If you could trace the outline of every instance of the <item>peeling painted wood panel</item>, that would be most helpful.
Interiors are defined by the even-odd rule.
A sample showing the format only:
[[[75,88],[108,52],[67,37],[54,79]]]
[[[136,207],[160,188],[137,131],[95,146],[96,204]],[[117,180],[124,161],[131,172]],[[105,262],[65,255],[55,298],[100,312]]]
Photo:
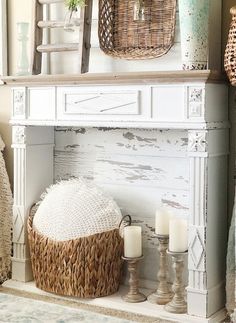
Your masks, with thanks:
[[[146,261],[153,264],[152,269],[157,267],[157,257],[152,257],[156,252],[157,242],[154,232],[155,209],[162,203],[174,214],[181,216],[188,216],[189,206],[189,179],[188,161],[186,157],[187,138],[184,131],[137,130],[129,129],[113,129],[57,128],[55,132],[55,179],[84,176],[89,179],[93,179],[97,184],[111,194],[117,202],[121,209],[123,214],[130,214],[136,224],[141,225],[143,229],[143,244]],[[156,280],[156,269],[147,271],[146,265],[142,277]]]
[[[80,149],[83,151],[99,151],[103,150],[110,151],[122,154],[137,155],[154,156],[187,157],[187,150],[188,140],[187,131],[181,130],[176,131],[170,130],[142,129],[130,129],[108,128],[81,128],[57,127],[55,131],[55,136],[56,148],[59,150],[71,151]]]
[[[134,224],[141,225],[143,230],[143,251],[145,258],[141,273],[141,278],[155,280],[158,266],[157,241],[155,234],[155,212],[158,206],[163,204],[175,215],[188,218],[189,212],[189,163],[186,157],[187,143],[187,133],[183,131],[171,131],[124,129],[82,128],[64,128],[60,127],[55,129],[54,175],[56,180],[82,176],[90,180],[94,180],[96,184],[110,194],[115,199],[123,214],[131,214]]]
[[[186,190],[188,189],[188,180],[186,172],[188,168],[188,162],[182,158],[175,159],[171,158],[143,156],[136,155],[136,157],[127,155],[111,154],[105,150],[98,153],[96,152],[68,151],[62,151],[55,149],[55,164],[57,171],[57,176],[62,178],[67,177],[71,174],[76,177],[83,176],[101,182],[110,183],[115,182],[119,185],[139,185],[151,187],[156,186],[168,189],[168,188],[175,187],[175,189]]]
[[[153,131],[126,130],[116,129],[114,135],[114,131],[107,132],[95,129],[65,128],[61,129],[59,127],[56,131],[56,145],[55,150],[56,176],[60,178],[68,177],[72,174],[77,177],[81,175],[100,182],[109,183],[115,182],[119,185],[130,185],[157,186],[167,188],[176,187],[174,188],[188,190],[188,162],[185,157],[185,152],[180,152],[183,154],[176,154],[175,149],[177,146],[177,152],[185,147],[186,150],[186,141],[182,133],[174,138],[162,138],[163,132],[151,130]],[[165,157],[165,150],[172,150],[174,153],[174,159],[169,151]],[[158,157],[158,150],[163,154]],[[169,132],[164,133],[169,135]]]

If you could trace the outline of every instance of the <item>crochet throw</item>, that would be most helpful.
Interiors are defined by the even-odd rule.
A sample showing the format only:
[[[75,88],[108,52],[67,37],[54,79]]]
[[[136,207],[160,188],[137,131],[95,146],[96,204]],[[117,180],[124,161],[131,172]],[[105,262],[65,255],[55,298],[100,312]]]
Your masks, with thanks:
[[[9,278],[10,273],[11,269],[11,245],[12,223],[12,206],[13,202],[8,175],[6,170],[5,163],[2,152],[3,152],[5,145],[0,136],[0,285]]]
[[[235,318],[233,318],[234,314],[234,311],[236,307],[235,304],[235,277],[236,279],[235,272],[235,232],[236,234],[235,227],[235,214],[236,210],[235,206],[234,206],[229,234],[228,244],[227,261],[227,265],[226,286],[226,294],[227,298],[226,307],[228,311],[229,315],[231,315],[232,321],[233,322],[235,322]]]

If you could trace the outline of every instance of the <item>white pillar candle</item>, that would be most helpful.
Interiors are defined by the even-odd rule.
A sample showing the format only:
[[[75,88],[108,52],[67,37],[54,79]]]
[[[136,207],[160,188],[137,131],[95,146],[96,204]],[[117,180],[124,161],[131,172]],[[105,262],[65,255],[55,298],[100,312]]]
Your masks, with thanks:
[[[163,209],[165,208],[161,208],[156,210],[155,223],[155,233],[159,235],[169,235],[169,227],[170,215],[168,211],[169,210]]]
[[[188,238],[187,221],[184,219],[176,218],[172,218],[170,219],[169,232],[169,251],[174,252],[184,252],[188,250]]]
[[[125,227],[124,228],[124,256],[130,258],[134,258],[143,256],[142,255],[142,235],[141,237],[142,230],[140,226],[127,226]]]

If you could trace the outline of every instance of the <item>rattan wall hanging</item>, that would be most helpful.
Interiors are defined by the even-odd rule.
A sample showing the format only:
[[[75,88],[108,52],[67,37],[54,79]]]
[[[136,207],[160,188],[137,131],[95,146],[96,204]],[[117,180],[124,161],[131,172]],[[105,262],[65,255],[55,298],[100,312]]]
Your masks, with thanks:
[[[227,45],[226,48],[224,60],[224,66],[230,81],[233,86],[236,86],[236,6],[232,8],[231,8],[230,12],[232,15],[232,20],[229,32]]]
[[[175,27],[176,4],[176,0],[99,0],[99,25],[98,32],[100,47],[104,53],[113,57],[128,59],[146,59],[159,57],[167,53],[173,44]]]

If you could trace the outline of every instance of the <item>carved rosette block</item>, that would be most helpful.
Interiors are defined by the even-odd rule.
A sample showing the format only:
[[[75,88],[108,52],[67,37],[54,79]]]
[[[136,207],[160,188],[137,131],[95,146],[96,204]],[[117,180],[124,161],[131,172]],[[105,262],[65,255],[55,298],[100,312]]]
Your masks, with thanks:
[[[165,310],[172,313],[178,313],[176,314],[186,313],[187,311],[187,304],[185,300],[185,289],[182,278],[184,266],[184,259],[186,254],[187,256],[187,252],[181,253],[176,253],[168,251],[168,253],[172,256],[173,262],[173,268],[175,273],[175,277],[173,287],[174,296],[172,300],[167,304],[165,306]]]
[[[158,271],[157,278],[159,282],[157,290],[155,292],[148,296],[148,301],[155,304],[163,305],[169,303],[173,296],[173,294],[170,289],[168,282],[168,270],[167,253],[169,238],[169,236],[165,236],[159,235],[157,237],[159,242],[158,249],[160,256],[160,266]]]
[[[25,106],[26,98],[26,92],[25,88],[17,88],[12,90],[13,100],[13,117],[18,118],[24,118],[25,116],[26,110]]]
[[[12,138],[13,144],[25,144],[26,142],[26,127],[24,126],[14,126],[12,132]]]
[[[126,260],[128,264],[128,270],[130,275],[129,284],[129,292],[124,296],[122,298],[124,301],[132,303],[142,302],[146,300],[146,296],[139,291],[138,284],[138,273],[137,269],[139,260],[140,260],[144,257],[132,258],[122,257],[122,259]]]
[[[188,146],[188,152],[206,152],[208,147],[207,146],[207,131],[203,130],[204,131],[198,130],[200,131],[189,131]]]
[[[193,118],[199,118],[203,116],[204,103],[205,99],[205,89],[202,87],[188,87],[188,116],[190,119]]]

